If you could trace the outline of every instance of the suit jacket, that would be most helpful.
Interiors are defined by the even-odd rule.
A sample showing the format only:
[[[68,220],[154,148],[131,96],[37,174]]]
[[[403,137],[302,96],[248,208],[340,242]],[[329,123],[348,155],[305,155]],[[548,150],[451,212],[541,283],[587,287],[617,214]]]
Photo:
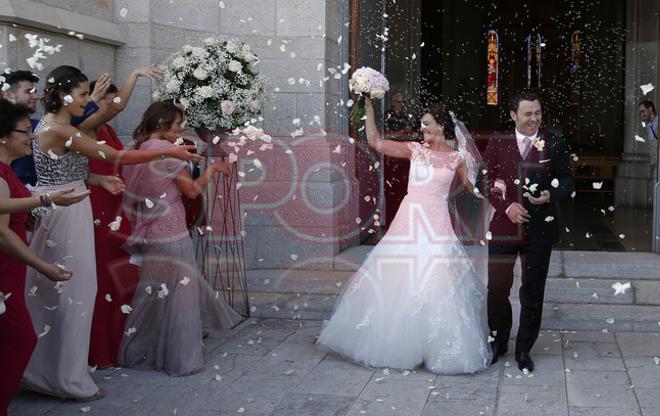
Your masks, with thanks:
[[[490,139],[484,154],[484,161],[487,165],[487,173],[482,172],[482,178],[479,182],[480,191],[487,196],[496,211],[490,224],[492,236],[491,244],[552,244],[559,241],[558,202],[573,193],[573,180],[569,158],[568,148],[563,138],[555,134],[542,130],[539,134],[540,139],[546,141],[543,150],[532,147],[526,159],[523,160],[518,148],[515,132]],[[514,202],[518,202],[528,210],[531,217],[529,223],[519,224],[512,223],[504,211]],[[539,205],[533,205],[522,195],[528,192],[537,198],[544,189],[550,192],[550,203]],[[504,199],[500,194],[489,192],[496,179],[502,179],[506,185],[506,194]],[[535,191],[533,185],[537,184]]]

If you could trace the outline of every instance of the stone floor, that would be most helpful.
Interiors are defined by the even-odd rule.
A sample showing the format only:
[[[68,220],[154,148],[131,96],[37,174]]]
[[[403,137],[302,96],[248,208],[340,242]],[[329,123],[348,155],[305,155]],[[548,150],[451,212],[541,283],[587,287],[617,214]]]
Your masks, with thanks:
[[[660,416],[660,335],[647,333],[560,332],[544,331],[533,352],[537,367],[534,373],[525,375],[518,370],[510,354],[479,375],[438,376],[425,371],[408,372],[366,369],[346,361],[313,344],[321,324],[317,321],[247,320],[225,338],[208,340],[207,366],[204,372],[188,377],[169,377],[163,373],[120,369],[96,371],[92,375],[109,394],[102,400],[87,404],[63,401],[23,391],[12,402],[9,414],[13,416],[58,416],[81,414],[115,416],[162,416],[167,415],[194,416],[231,415],[259,416],[400,415],[406,416],[469,415],[533,416],[540,415],[601,416]]]

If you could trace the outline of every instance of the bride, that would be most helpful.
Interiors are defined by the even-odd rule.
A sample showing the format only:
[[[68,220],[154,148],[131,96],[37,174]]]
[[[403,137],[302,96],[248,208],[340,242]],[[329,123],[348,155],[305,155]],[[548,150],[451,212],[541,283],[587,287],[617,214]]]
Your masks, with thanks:
[[[365,262],[350,280],[335,307],[332,317],[325,324],[317,341],[339,354],[366,366],[412,369],[422,365],[431,372],[443,374],[473,373],[486,368],[491,358],[484,308],[484,285],[452,227],[448,199],[454,177],[457,173],[463,186],[474,195],[473,181],[477,172],[478,152],[472,142],[470,152],[466,148],[466,139],[460,128],[455,129],[460,151],[456,151],[445,141],[453,125],[453,116],[440,102],[427,110],[421,119],[424,143],[383,140],[377,131],[372,104],[368,96],[365,100],[367,138],[370,147],[388,156],[411,159],[408,191],[386,235],[371,252]]]

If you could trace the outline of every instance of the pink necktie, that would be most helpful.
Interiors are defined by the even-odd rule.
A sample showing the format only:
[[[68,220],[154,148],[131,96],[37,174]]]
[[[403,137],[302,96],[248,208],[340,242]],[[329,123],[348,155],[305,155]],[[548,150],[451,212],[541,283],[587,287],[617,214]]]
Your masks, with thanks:
[[[531,149],[532,145],[531,139],[529,137],[525,137],[523,141],[523,149],[522,156],[523,160],[527,158]]]

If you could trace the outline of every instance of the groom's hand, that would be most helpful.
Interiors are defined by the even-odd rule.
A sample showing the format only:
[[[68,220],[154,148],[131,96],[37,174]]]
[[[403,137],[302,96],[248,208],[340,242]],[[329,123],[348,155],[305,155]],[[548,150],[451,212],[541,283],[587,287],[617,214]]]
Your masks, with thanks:
[[[550,193],[548,190],[543,190],[538,198],[532,197],[534,196],[528,195],[528,197],[529,201],[534,205],[542,205],[550,202]]]
[[[528,212],[523,206],[516,202],[513,202],[506,211],[506,214],[512,223],[519,224],[529,222],[530,216]]]

